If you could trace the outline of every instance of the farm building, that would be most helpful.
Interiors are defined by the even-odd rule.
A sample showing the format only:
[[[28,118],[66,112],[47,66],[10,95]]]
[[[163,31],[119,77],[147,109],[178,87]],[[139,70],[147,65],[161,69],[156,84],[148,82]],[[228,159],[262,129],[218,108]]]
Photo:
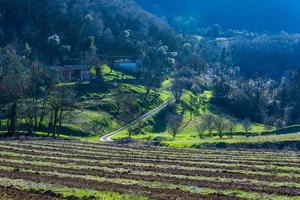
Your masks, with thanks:
[[[142,70],[143,65],[141,60],[122,59],[121,59],[114,61],[114,67],[120,70],[121,70],[133,73],[137,73]]]
[[[91,80],[92,76],[90,71],[90,67],[89,67],[85,65],[65,65],[61,66],[49,66],[49,69],[53,71],[57,79],[63,82],[78,81],[86,81]]]

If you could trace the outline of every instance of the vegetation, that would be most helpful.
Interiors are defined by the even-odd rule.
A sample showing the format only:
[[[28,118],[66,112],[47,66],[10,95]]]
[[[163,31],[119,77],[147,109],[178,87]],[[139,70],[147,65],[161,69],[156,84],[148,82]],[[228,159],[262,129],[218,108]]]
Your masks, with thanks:
[[[183,14],[173,15],[181,11],[170,9],[179,5],[181,0],[171,4],[169,13],[161,13],[170,2],[157,2],[155,7],[164,19],[143,10],[147,2],[120,0],[0,0],[0,199],[84,199],[139,200],[158,199],[163,200],[234,199],[299,199],[300,193],[300,133],[300,105],[299,34],[287,33],[255,33],[248,31],[227,30],[216,24],[207,28],[199,26],[193,18],[187,19]],[[192,5],[191,12],[198,6],[207,3],[190,1],[187,5]]]
[[[66,83],[57,84],[43,66],[37,63],[33,63],[28,66],[24,66],[26,70],[15,73],[18,65],[12,65],[7,68],[7,73],[2,75],[7,82],[1,89],[2,105],[1,111],[3,114],[0,119],[1,125],[1,135],[10,136],[16,136],[25,132],[27,136],[31,136],[35,133],[46,137],[46,135],[56,137],[60,136],[64,137],[89,138],[92,140],[129,122],[167,98],[169,95],[158,89],[153,90],[152,92],[147,94],[146,88],[142,85],[136,84],[134,85],[126,83],[126,80],[134,80],[134,77],[112,70],[107,66],[102,66],[102,71],[104,82]],[[15,91],[10,91],[15,87],[9,83],[18,76],[22,77],[17,86],[23,92],[19,92],[17,98]],[[4,51],[2,56],[8,56],[14,58],[19,58],[16,53],[12,48],[8,47]],[[36,67],[40,74],[33,74],[36,76],[31,78],[27,75],[33,67]],[[15,99],[15,103],[10,101]],[[127,118],[128,115],[133,118]]]

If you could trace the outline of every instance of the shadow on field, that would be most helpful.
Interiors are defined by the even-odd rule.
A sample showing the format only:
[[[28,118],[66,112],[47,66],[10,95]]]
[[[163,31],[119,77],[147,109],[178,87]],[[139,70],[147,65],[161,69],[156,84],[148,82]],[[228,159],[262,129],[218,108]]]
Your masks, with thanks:
[[[284,141],[280,142],[273,142],[253,143],[243,143],[229,144],[224,142],[214,143],[205,143],[197,145],[194,145],[193,148],[206,149],[253,149],[260,150],[258,149],[265,150],[288,150],[299,151],[300,149],[300,141]]]

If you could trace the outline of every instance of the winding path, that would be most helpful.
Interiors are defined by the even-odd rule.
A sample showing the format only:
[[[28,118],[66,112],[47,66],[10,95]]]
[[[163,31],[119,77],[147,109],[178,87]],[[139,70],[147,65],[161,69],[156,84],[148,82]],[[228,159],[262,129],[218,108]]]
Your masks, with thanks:
[[[113,142],[113,136],[114,136],[120,132],[127,129],[131,126],[136,124],[139,122],[145,121],[151,117],[154,116],[164,109],[169,105],[175,102],[175,100],[173,96],[166,101],[157,107],[143,115],[137,119],[130,123],[129,123],[126,125],[117,130],[103,136],[100,139],[101,142]]]

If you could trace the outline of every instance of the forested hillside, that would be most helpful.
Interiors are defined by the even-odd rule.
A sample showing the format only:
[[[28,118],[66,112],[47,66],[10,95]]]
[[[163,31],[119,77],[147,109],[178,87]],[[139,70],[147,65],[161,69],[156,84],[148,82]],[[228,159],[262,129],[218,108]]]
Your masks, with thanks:
[[[289,32],[300,32],[300,27],[298,23],[299,19],[298,11],[300,7],[299,1],[295,0],[288,0],[284,1],[280,0],[242,0],[244,1],[236,0],[192,0],[188,1],[182,0],[171,1],[167,0],[135,0],[141,5],[158,16],[163,17],[171,24],[180,31],[185,31],[191,33],[195,33],[199,28],[208,27],[217,24],[221,25],[225,29],[236,29],[240,30],[244,29],[255,32],[272,31],[279,32],[283,30]]]
[[[87,1],[83,0],[78,1],[68,0],[48,0],[42,1],[36,0],[14,1],[2,0],[0,8],[0,45],[3,46],[10,43],[14,44],[24,51],[30,51],[32,55],[37,57],[49,63],[54,62],[58,59],[66,56],[78,55],[80,51],[109,55],[141,55],[146,51],[149,46],[156,46],[161,42],[171,48],[174,47],[172,37],[172,31],[168,24],[140,8],[135,4],[125,0],[114,0],[110,1],[106,0]]]
[[[94,1],[54,0],[39,1],[31,0],[20,1],[16,0],[10,1],[0,1],[0,133],[11,136],[26,132],[30,135],[39,131],[43,134],[54,135],[63,133],[75,136],[89,136],[102,134],[132,120],[160,103],[162,92],[157,90],[164,79],[163,69],[171,67],[172,61],[171,57],[177,46],[176,36],[168,24],[142,9],[132,2],[124,0],[98,0]],[[143,60],[145,67],[143,77],[137,75],[139,79],[137,81],[134,76],[112,70],[114,61],[123,57]],[[93,77],[86,82],[82,82],[81,77],[74,79],[67,83],[57,76],[65,76],[66,72],[70,76],[76,76],[84,65],[87,69],[86,73]],[[73,65],[77,69],[69,73],[64,64]]]

